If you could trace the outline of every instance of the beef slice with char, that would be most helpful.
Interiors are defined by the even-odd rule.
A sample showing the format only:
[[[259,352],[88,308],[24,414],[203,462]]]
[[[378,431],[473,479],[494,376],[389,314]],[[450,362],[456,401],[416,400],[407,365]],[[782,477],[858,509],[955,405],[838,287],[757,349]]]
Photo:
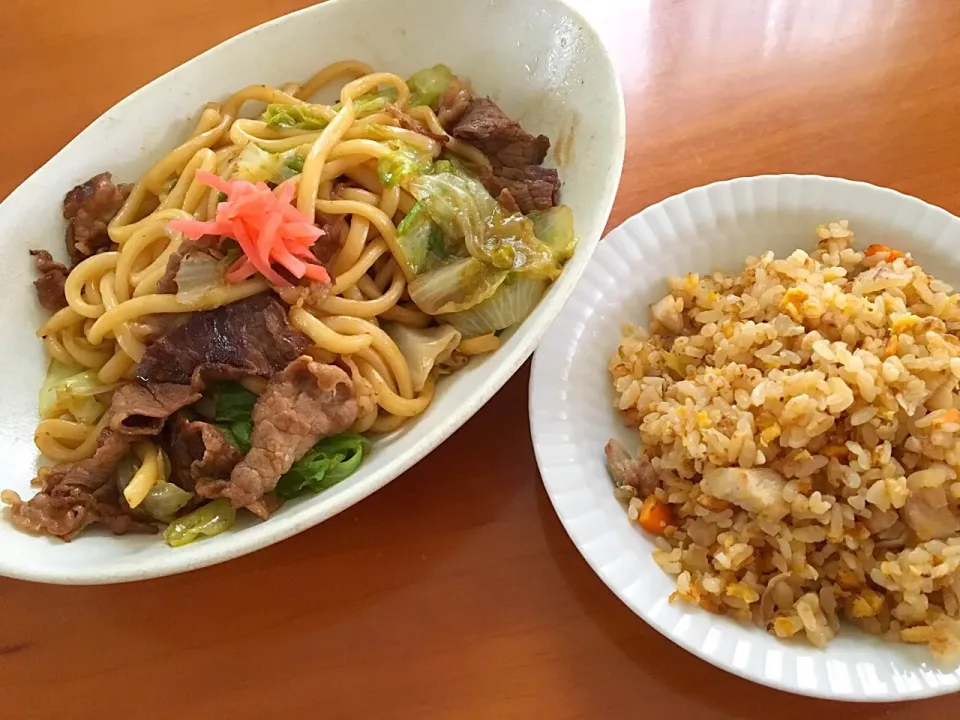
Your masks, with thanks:
[[[491,169],[477,168],[478,176],[488,190],[497,198],[505,189],[523,214],[539,210],[546,210],[557,204],[560,181],[556,170],[542,167],[551,142],[545,135],[534,136],[523,129],[520,124],[510,118],[489,98],[473,97],[458,118],[448,124],[451,136],[471,144],[483,153],[491,162]]]
[[[201,492],[205,484],[228,480],[231,472],[242,456],[241,452],[231,444],[216,426],[208,422],[193,419],[180,412],[168,424],[166,434],[166,443],[171,466],[171,480],[180,487],[189,491]]]
[[[114,185],[110,172],[104,172],[75,187],[66,194],[63,203],[63,217],[67,220],[66,245],[69,257],[75,265],[86,258],[110,248],[111,241],[107,232],[108,224],[118,213],[130,192],[132,185]]]
[[[335,435],[348,429],[356,420],[358,408],[351,378],[337,366],[319,363],[306,355],[295,360],[270,380],[254,406],[252,417],[254,424],[251,437],[252,447],[231,473],[229,482],[217,489],[217,493],[230,499],[235,507],[252,506],[274,489],[279,478],[321,438]]]
[[[147,383],[143,384],[133,382],[123,385],[115,391],[110,408],[111,418],[109,422],[111,429],[129,435],[155,435],[160,432],[166,419],[175,412],[194,403],[201,398],[201,393],[186,385],[171,383]]]
[[[34,281],[34,285],[39,303],[44,308],[53,314],[68,305],[65,293],[65,284],[69,269],[64,265],[55,261],[50,253],[45,250],[30,250],[30,254],[33,258],[36,269],[42,275]]]
[[[41,469],[38,478],[44,488],[32,498],[25,502],[16,497],[10,508],[10,517],[15,526],[28,532],[52,535],[68,541],[90,524],[101,522],[118,535],[128,532],[156,532],[156,528],[145,515],[131,510],[126,504],[115,481],[117,468],[121,460],[129,450],[134,437],[105,429],[98,440],[98,446],[93,456],[84,460]]]
[[[252,376],[269,378],[302,354],[311,343],[308,337],[289,326],[284,306],[269,294],[261,294],[208,311],[194,312],[186,323],[159,338],[148,347],[138,366],[138,378],[144,382],[190,384],[201,390],[207,382],[217,380],[236,380]]]
[[[527,165],[538,165],[543,162],[550,147],[550,140],[544,135],[534,136],[527,132],[515,121],[510,118],[489,98],[474,97],[465,113],[450,130],[450,134],[473,145],[487,156],[492,162],[506,167],[521,168]]]
[[[168,416],[199,399],[201,395],[186,385],[163,384],[143,385],[133,382],[123,385],[115,391],[109,409],[108,427],[100,434],[94,455],[86,459],[42,469],[38,476],[43,490],[25,502],[14,496],[10,511],[12,520],[17,527],[30,532],[49,534],[69,541],[86,526],[100,522],[116,533],[157,531],[147,515],[129,507],[119,490],[116,480],[118,466],[137,438],[159,433]]]

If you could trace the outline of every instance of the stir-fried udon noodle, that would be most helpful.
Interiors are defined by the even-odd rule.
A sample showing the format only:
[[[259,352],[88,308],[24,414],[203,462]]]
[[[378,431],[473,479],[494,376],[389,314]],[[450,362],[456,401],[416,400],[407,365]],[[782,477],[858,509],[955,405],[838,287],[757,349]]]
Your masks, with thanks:
[[[524,320],[572,252],[576,241],[570,210],[557,203],[558,173],[542,166],[550,140],[530,134],[441,64],[405,79],[352,61],[326,67],[302,84],[252,85],[205,107],[190,134],[130,186],[116,185],[106,172],[73,189],[64,201],[70,269],[42,251],[32,251],[42,276],[36,283],[40,303],[54,312],[38,332],[52,361],[41,395],[36,445],[56,466],[40,469],[37,496],[27,501],[5,490],[11,518],[20,528],[69,540],[87,525],[100,522],[115,532],[155,531],[161,523],[172,546],[227,529],[241,507],[266,518],[286,499],[328,488],[356,470],[368,449],[367,435],[394,431],[429,407],[438,378],[463,366],[472,356],[497,350],[501,332]],[[337,81],[343,82],[335,105],[310,101]]]

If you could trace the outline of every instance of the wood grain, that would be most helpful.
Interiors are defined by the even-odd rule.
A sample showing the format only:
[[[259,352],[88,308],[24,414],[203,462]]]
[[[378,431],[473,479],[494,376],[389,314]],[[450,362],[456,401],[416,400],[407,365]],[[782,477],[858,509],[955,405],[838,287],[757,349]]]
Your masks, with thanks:
[[[572,548],[543,493],[529,440],[526,367],[460,432],[407,474],[356,507],[289,541],[234,562],[182,576],[118,587],[62,588],[0,580],[0,718],[263,718],[274,717],[476,719],[676,717],[710,720],[820,717],[928,719],[960,713],[960,695],[901,705],[845,706],[792,697],[748,683],[703,663],[656,634],[611,595]],[[668,195],[712,180],[761,173],[795,172],[840,175],[892,187],[960,212],[957,125],[960,114],[960,3],[904,0],[756,1],[589,0],[580,6],[600,26],[622,73],[628,111],[628,156],[611,226]],[[103,110],[147,81],[242,29],[310,3],[298,0],[166,0],[163,4],[117,0],[0,1],[0,83],[6,94],[0,120],[0,197],[4,196]]]

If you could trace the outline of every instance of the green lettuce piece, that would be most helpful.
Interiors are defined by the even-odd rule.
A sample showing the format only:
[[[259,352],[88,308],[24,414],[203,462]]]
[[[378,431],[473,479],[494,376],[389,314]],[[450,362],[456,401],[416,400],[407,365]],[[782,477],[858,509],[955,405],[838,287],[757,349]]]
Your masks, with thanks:
[[[406,81],[410,92],[410,100],[408,104],[412,107],[425,105],[437,110],[442,96],[449,86],[457,78],[446,65],[438,64],[432,67],[423,69],[415,73]]]
[[[276,494],[282,499],[291,499],[307,492],[317,493],[329,488],[345,479],[356,471],[369,447],[368,441],[360,435],[348,433],[338,435],[320,440],[280,478],[275,489]]]
[[[214,423],[221,431],[227,440],[244,453],[248,452],[251,446],[251,437],[253,426],[252,411],[258,397],[238,383],[219,383],[214,390],[215,404]]]
[[[201,537],[210,537],[221,533],[228,529],[236,522],[236,511],[228,498],[218,498],[202,506],[196,510],[172,521],[164,531],[164,537],[169,546],[176,547],[186,545]]]
[[[299,105],[269,104],[260,119],[273,129],[284,128],[293,128],[307,130],[321,130],[328,125],[328,120],[312,109],[310,105]]]

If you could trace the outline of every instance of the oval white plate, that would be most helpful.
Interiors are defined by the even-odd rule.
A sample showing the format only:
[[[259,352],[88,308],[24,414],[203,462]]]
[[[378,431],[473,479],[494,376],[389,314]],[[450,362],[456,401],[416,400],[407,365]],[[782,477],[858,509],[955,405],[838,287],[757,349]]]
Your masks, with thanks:
[[[101,531],[86,532],[71,543],[22,533],[0,521],[0,574],[32,580],[62,583],[106,583],[148,578],[190,570],[242,555],[293,535],[354,504],[401,474],[455,431],[491,397],[528,357],[576,283],[599,239],[611,207],[621,171],[624,149],[624,113],[622,96],[613,66],[597,34],[580,15],[559,0],[475,0],[457,3],[455,14],[445,0],[335,0],[274,20],[231,39],[147,85],[105,113],[0,204],[0,332],[5,348],[0,384],[4,412],[0,432],[0,455],[5,463],[0,485],[28,497],[38,458],[32,439],[37,417],[37,396],[47,363],[35,331],[45,317],[35,301],[28,247],[44,247],[63,254],[62,196],[73,186],[106,169],[122,181],[132,181],[181,139],[207,101],[219,99],[247,85],[302,80],[332,61],[355,58],[405,77],[420,68],[442,62],[472,80],[478,92],[488,94],[530,131],[544,134],[567,149],[560,169],[563,202],[572,207],[581,241],[573,258],[534,312],[499,350],[442,383],[429,410],[404,430],[377,442],[374,452],[355,475],[323,494],[289,503],[267,522],[250,522],[218,537],[173,550],[155,536],[115,537]],[[493,39],[494,45],[463,41],[464,27],[475,38]]]
[[[848,218],[861,245],[877,242],[911,250],[916,260],[956,287],[960,284],[960,220],[941,209],[900,193],[863,183],[825,177],[785,175],[735,179],[691,190],[647,208],[607,235],[593,257],[574,292],[534,356],[530,392],[531,430],[543,482],[559,517],[577,548],[608,587],[627,605],[662,634],[710,663],[750,680],[794,693],[852,701],[887,701],[938,695],[960,689],[960,670],[935,666],[925,649],[883,642],[846,626],[825,651],[797,643],[784,643],[755,627],[668,600],[675,588],[672,580],[652,561],[650,540],[630,522],[615,498],[603,461],[603,446],[611,436],[633,446],[637,435],[625,428],[614,406],[607,362],[618,346],[622,323],[648,324],[650,303],[666,294],[666,277],[690,272],[739,271],[746,257],[770,249],[782,257],[797,248],[811,249],[817,223]]]

